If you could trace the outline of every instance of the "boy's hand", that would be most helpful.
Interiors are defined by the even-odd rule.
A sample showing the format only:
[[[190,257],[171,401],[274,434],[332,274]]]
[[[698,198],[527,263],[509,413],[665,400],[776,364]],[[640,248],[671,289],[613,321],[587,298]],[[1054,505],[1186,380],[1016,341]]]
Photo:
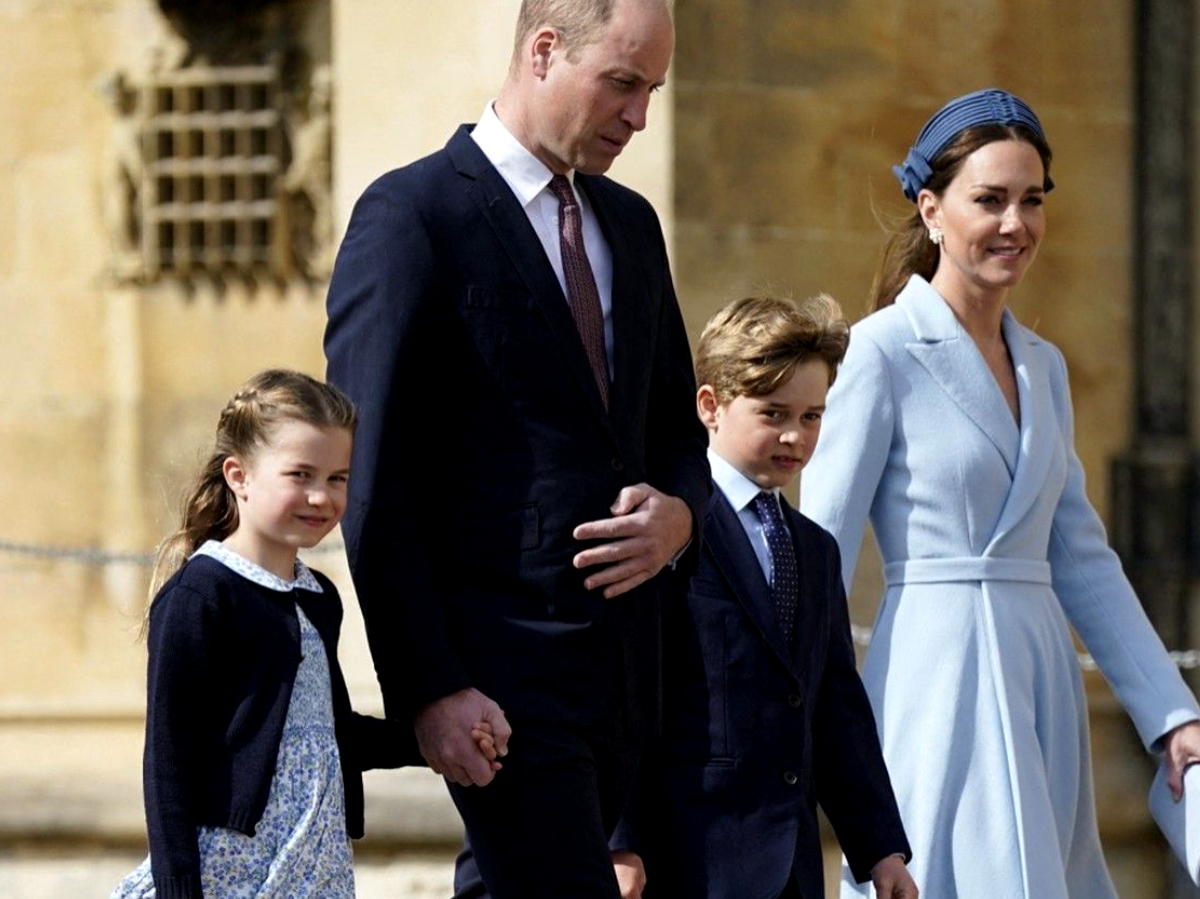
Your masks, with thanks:
[[[644,867],[640,856],[632,851],[624,850],[611,852],[615,872],[619,887],[621,899],[641,899],[642,893],[646,883],[646,877]]]
[[[602,587],[604,598],[610,599],[628,592],[656,575],[692,539],[693,519],[690,508],[681,498],[662,493],[644,482],[623,488],[610,509],[613,517],[579,524],[573,531],[574,539],[608,541],[577,553],[572,562],[577,569],[604,566],[584,580],[585,589],[591,590]]]
[[[877,863],[871,870],[872,881],[875,888],[877,899],[917,899],[919,892],[907,868],[901,855],[890,855]]]

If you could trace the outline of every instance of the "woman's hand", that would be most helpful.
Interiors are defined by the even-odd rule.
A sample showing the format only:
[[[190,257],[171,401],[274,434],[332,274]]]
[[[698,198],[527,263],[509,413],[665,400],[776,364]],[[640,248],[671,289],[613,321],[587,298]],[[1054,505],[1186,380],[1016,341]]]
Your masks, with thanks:
[[[1165,751],[1165,759],[1167,767],[1166,782],[1175,801],[1180,801],[1184,790],[1183,779],[1186,768],[1195,763],[1200,763],[1200,722],[1194,721],[1175,728],[1166,736]]]

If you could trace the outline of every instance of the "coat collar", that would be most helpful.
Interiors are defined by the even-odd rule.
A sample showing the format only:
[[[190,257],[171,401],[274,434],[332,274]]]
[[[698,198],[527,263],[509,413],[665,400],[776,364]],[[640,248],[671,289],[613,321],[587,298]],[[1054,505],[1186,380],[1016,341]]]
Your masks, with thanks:
[[[990,439],[1002,456],[1011,476],[1015,475],[1020,437],[1019,429],[996,381],[973,340],[962,326],[945,300],[920,276],[914,274],[896,299],[896,305],[906,314],[917,340],[906,344],[907,351],[921,364],[978,428]],[[1009,339],[1011,314],[1005,309],[1002,328]]]
[[[1016,378],[1021,420],[1017,425],[992,374],[972,340],[941,296],[921,277],[914,274],[896,301],[907,317],[917,340],[905,346],[979,429],[985,433],[1003,457],[1013,481],[991,542],[1001,539],[1027,513],[1041,491],[1056,443],[1050,433],[1055,424],[1045,352],[1039,350],[1044,341],[1020,324],[1007,308],[1003,313],[1002,328]]]
[[[470,125],[461,125],[445,147],[455,171],[467,179],[466,192],[490,225],[497,240],[526,285],[537,307],[545,319],[558,347],[592,410],[611,433],[610,412],[606,411],[561,286],[527,215],[504,178],[492,165],[470,135]],[[611,244],[614,258],[614,335],[619,325],[616,301],[618,293],[617,267],[619,258],[616,245]],[[612,240],[611,230],[593,195],[589,194],[606,238]],[[613,364],[619,375],[621,367],[619,355]],[[576,180],[576,187],[583,187],[585,179],[581,175]]]
[[[1018,323],[1006,310],[1004,323],[1005,334],[1016,378],[1021,411],[1020,448],[1016,474],[993,538],[993,542],[1000,539],[1019,523],[1036,501],[1042,490],[1056,450],[1061,441],[1053,436],[1058,424],[1053,405],[1047,358],[1041,339]]]

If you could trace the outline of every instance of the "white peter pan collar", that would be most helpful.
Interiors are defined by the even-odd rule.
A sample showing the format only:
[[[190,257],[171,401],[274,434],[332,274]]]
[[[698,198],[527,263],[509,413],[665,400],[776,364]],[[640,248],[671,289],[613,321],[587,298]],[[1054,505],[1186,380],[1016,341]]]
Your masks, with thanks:
[[[290,582],[284,579],[234,552],[215,540],[208,540],[193,553],[191,558],[202,555],[213,558],[241,576],[260,586],[279,592],[289,592],[300,589],[316,593],[324,593],[323,589],[309,568],[299,558],[295,562],[295,579]]]

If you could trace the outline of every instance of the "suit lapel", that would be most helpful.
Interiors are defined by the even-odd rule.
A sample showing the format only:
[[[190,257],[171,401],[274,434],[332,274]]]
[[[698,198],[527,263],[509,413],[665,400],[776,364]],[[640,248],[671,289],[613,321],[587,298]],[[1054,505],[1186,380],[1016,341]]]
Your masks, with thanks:
[[[707,533],[704,546],[712,556],[731,589],[766,642],[791,672],[796,673],[792,654],[785,645],[774,607],[771,590],[744,529],[735,512],[719,487],[714,486],[706,527]]]
[[[611,188],[604,179],[577,173],[575,183],[587,197],[611,251],[612,259],[612,302],[613,358],[614,377],[610,401],[610,410],[629,409],[631,393],[637,390],[636,378],[644,376],[649,358],[648,339],[654,332],[651,304],[644,301],[647,281],[638,264],[643,255],[630,245],[628,228],[620,219],[616,199],[611,194]],[[614,414],[617,429],[621,428],[624,419]]]
[[[1057,423],[1052,405],[1049,375],[1045,363],[1045,354],[1037,350],[1040,339],[1026,331],[1007,310],[1002,325],[1016,376],[1021,413],[1020,445],[1021,450],[1013,483],[993,536],[993,542],[1011,530],[1025,516],[1041,492],[1058,443],[1052,435]]]
[[[828,590],[825,571],[816,559],[809,559],[809,545],[800,539],[803,523],[799,512],[781,498],[781,502],[788,525],[799,569],[800,583],[800,592],[795,625],[795,648],[793,670],[801,684],[805,683],[809,661],[814,658],[814,644],[821,629],[817,626],[818,618],[823,612],[823,604],[817,601],[817,597],[823,597]]]
[[[527,216],[501,175],[487,159],[469,134],[469,126],[463,125],[445,147],[457,171],[469,180],[466,192],[489,223],[497,240],[524,281],[545,320],[566,363],[572,372],[593,411],[607,424],[609,417],[604,407],[566,298],[542,245]]]
[[[996,381],[970,335],[965,332],[944,300],[921,278],[913,276],[896,300],[907,316],[917,338],[916,342],[906,343],[907,350],[935,380],[941,388],[998,449],[1012,477],[1016,469],[1019,440],[1018,428]]]

